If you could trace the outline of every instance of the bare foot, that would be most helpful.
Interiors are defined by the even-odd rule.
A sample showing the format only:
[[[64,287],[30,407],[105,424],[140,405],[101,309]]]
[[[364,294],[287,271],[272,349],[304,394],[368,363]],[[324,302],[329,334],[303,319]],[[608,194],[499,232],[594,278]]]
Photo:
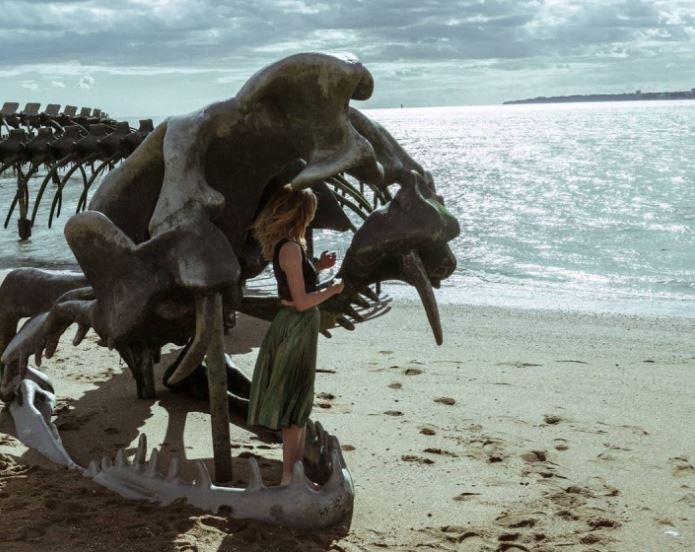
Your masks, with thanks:
[[[312,481],[307,477],[305,475],[305,481],[308,487],[313,490],[318,491],[321,489],[321,485],[317,484],[316,482]],[[283,476],[280,483],[280,486],[288,486],[291,482],[291,476],[285,477]]]

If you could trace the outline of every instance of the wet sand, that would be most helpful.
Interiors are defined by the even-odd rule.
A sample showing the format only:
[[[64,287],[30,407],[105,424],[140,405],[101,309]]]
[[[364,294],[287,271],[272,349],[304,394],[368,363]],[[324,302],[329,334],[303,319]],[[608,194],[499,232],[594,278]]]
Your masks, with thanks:
[[[695,345],[695,320],[598,315],[460,306],[442,306],[445,345],[436,347],[421,307],[396,303],[388,315],[358,326],[355,331],[335,330],[332,339],[320,338],[314,418],[339,437],[356,485],[355,509],[350,527],[312,533],[285,530],[248,522],[231,521],[181,504],[163,508],[142,502],[127,501],[76,474],[52,465],[11,437],[0,433],[0,551],[292,551],[424,550],[489,551],[679,551],[695,549]],[[171,394],[159,385],[155,401],[137,400],[132,377],[114,352],[98,347],[93,333],[77,348],[70,346],[71,329],[53,358],[41,368],[51,378],[60,399],[56,422],[68,450],[83,465],[124,445],[133,453],[139,432],[146,431],[150,446],[161,446],[163,463],[171,453],[209,462],[212,454],[206,405]],[[247,478],[246,456],[257,456],[267,485],[280,480],[280,444],[265,444],[243,429],[232,427],[235,476],[241,485]],[[243,316],[227,339],[227,349],[241,368],[250,374],[266,324]],[[0,432],[13,431],[5,413],[0,418]],[[155,370],[160,380],[164,363]]]

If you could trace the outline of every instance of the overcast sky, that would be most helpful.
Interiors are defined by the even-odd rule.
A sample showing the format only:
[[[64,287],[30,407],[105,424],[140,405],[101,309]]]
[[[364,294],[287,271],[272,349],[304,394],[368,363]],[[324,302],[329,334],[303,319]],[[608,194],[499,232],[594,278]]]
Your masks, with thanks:
[[[375,76],[375,96],[362,107],[492,104],[515,98],[576,93],[693,89],[695,85],[695,0],[465,0],[461,1],[425,0],[304,1],[300,0],[70,0],[61,2],[0,0],[0,101],[35,101],[98,107],[117,116],[163,115],[187,112],[213,101],[231,97],[251,74],[264,65],[300,51],[350,51],[357,55]]]

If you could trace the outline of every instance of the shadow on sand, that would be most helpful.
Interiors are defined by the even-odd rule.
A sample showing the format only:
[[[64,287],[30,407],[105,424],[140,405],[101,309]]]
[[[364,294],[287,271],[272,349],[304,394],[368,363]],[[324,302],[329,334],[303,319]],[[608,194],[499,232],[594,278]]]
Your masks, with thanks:
[[[0,550],[30,551],[119,550],[151,552],[218,551],[327,550],[349,531],[350,520],[328,531],[298,531],[247,521],[234,521],[220,515],[208,514],[182,503],[163,507],[140,501],[128,501],[77,474],[51,464],[31,449],[18,457],[0,453],[0,511],[4,526],[0,536]],[[149,435],[149,447],[158,446],[164,472],[172,455],[178,455],[182,462],[182,476],[190,480],[196,476],[191,460],[200,459],[213,471],[212,457],[198,457],[186,443],[186,425],[193,423],[194,430],[209,431],[207,403],[171,393],[158,383],[156,400],[140,400],[136,398],[134,381],[127,370],[104,380],[91,382],[96,386],[74,401],[59,400],[55,421],[67,450],[81,466],[107,455],[113,458],[118,448],[124,448],[132,459],[139,434],[144,430],[152,430],[159,435]],[[245,486],[248,476],[248,456],[256,456],[266,485],[280,480],[281,462],[264,456],[278,455],[279,444],[268,444],[267,436],[258,437],[244,429],[242,420],[233,420],[232,435],[234,485]],[[243,318],[227,340],[227,350],[231,355],[247,353],[261,341],[265,323]],[[12,433],[11,420],[5,411],[0,418],[0,432]],[[159,382],[165,368],[175,355],[165,356],[154,371]],[[13,439],[0,434],[0,444],[12,444]]]

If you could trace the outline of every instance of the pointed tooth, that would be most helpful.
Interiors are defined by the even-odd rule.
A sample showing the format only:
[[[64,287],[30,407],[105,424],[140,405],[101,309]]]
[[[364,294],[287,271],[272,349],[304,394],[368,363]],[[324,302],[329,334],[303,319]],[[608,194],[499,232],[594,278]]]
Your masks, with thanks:
[[[357,305],[363,309],[369,309],[370,305],[368,301],[364,299],[361,295],[356,294],[352,297],[351,298],[352,302],[356,303]]]
[[[345,469],[347,466],[343,455],[341,446],[337,437],[331,435],[329,443],[329,449],[331,456],[334,451],[337,455],[341,469]]]
[[[371,289],[367,284],[366,286],[365,286],[359,290],[361,294],[366,296],[370,299],[374,301],[379,301],[379,297],[377,293]]]
[[[408,253],[401,256],[401,263],[405,281],[409,284],[416,288],[426,313],[428,320],[433,332],[437,345],[441,345],[443,341],[443,335],[438,307],[431,283],[420,257],[416,251],[412,250]]]
[[[337,437],[333,435],[329,435],[327,443],[328,449],[330,451],[336,450],[340,450],[340,445],[339,441]]]
[[[248,460],[249,466],[249,481],[245,491],[252,492],[264,487],[261,474],[260,469],[256,460],[252,455]]]
[[[104,471],[109,470],[109,469],[113,468],[113,464],[112,459],[108,456],[104,456],[101,461],[101,470]]]
[[[325,451],[328,445],[328,440],[330,435],[323,427],[318,421],[316,424],[317,434],[319,443],[319,448],[321,452]]]
[[[338,451],[334,449],[331,452],[331,472],[328,480],[324,486],[324,488],[337,488],[341,486],[343,482],[343,472]]]
[[[174,481],[178,479],[179,475],[179,460],[178,456],[174,456],[171,460],[168,469],[167,475],[166,477],[168,481]]]
[[[144,464],[146,460],[147,446],[147,441],[146,434],[142,433],[139,438],[138,445],[134,460],[134,464],[140,466]]]
[[[202,487],[209,488],[212,483],[209,473],[205,465],[200,459],[195,462],[198,473],[197,485]]]
[[[352,331],[355,329],[354,323],[353,323],[344,316],[341,315],[336,318],[336,322],[341,326],[346,329]]]
[[[100,472],[99,467],[96,461],[97,460],[92,460],[89,464],[87,469],[85,473],[85,475],[91,478],[93,478]]]
[[[306,425],[306,430],[307,442],[312,444],[315,442],[316,436],[316,430],[315,423],[310,419],[308,419]]]
[[[147,476],[154,477],[158,474],[159,466],[159,453],[157,449],[158,448],[154,448],[151,453],[150,459],[147,464],[146,473]]]
[[[289,486],[297,487],[295,486],[306,486],[306,479],[302,461],[298,460],[293,467],[292,478]]]
[[[116,455],[115,460],[115,466],[118,468],[125,468],[130,465],[125,451],[123,448],[119,448]]]
[[[77,346],[81,343],[91,327],[80,323],[73,339],[73,346]]]

